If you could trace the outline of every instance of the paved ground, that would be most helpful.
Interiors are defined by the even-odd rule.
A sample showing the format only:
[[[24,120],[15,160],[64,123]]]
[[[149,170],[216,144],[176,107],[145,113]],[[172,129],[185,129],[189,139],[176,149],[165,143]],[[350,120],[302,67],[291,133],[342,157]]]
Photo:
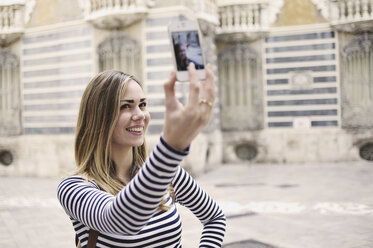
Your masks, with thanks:
[[[228,218],[228,229],[225,240],[226,248],[249,247],[318,248],[369,248],[373,246],[373,163],[361,162],[353,163],[293,165],[225,165],[197,178],[198,183],[220,203]],[[0,248],[73,247],[74,236],[71,224],[55,198],[55,190],[59,180],[55,179],[0,177]],[[181,206],[180,207],[184,227],[183,242],[185,248],[197,248],[201,228],[197,219]],[[256,244],[249,245],[249,241]]]

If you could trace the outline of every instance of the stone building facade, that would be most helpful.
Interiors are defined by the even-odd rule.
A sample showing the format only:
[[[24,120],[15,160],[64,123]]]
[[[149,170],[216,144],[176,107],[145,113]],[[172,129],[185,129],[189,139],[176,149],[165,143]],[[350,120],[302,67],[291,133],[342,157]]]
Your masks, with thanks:
[[[217,98],[210,123],[192,145],[191,154],[183,165],[196,175],[221,163],[252,162],[275,163],[333,162],[364,159],[373,160],[373,0],[365,0],[195,0],[5,0],[0,2],[0,175],[31,175],[48,176],[61,175],[74,169],[73,142],[80,97],[91,77],[100,71],[113,68],[131,73],[144,82],[152,119],[148,131],[150,148],[154,145],[162,130],[164,107],[163,83],[173,68],[167,32],[168,23],[176,20],[191,19],[198,21],[203,35],[203,49],[207,62],[213,65],[216,81]],[[176,93],[183,102],[187,96],[187,85],[179,83]]]

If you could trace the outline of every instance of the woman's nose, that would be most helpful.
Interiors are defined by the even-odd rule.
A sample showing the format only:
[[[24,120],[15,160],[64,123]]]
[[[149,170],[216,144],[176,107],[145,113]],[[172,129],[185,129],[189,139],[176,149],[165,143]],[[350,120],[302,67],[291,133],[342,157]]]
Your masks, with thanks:
[[[133,116],[132,114],[132,119],[135,121],[144,119],[145,118],[145,114],[143,112],[140,108],[136,108],[134,111]]]

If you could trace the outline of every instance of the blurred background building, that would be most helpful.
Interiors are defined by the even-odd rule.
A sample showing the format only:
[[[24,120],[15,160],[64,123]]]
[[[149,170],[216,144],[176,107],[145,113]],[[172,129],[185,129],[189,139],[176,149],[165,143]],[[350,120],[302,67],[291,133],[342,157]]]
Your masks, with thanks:
[[[152,121],[148,129],[150,147],[154,145],[161,132],[164,113],[163,83],[173,68],[167,30],[168,22],[186,19],[198,20],[203,36],[203,47],[206,61],[213,65],[216,81],[217,98],[212,119],[209,125],[193,144],[191,154],[184,164],[192,173],[201,173],[216,164],[247,161],[269,163],[298,163],[348,161],[364,159],[373,161],[373,0],[126,0],[0,0],[0,175],[27,175],[50,176],[60,175],[74,168],[73,142],[80,97],[91,77],[101,70],[117,69],[134,74],[145,83]],[[177,93],[181,100],[185,100],[188,84],[177,84]]]

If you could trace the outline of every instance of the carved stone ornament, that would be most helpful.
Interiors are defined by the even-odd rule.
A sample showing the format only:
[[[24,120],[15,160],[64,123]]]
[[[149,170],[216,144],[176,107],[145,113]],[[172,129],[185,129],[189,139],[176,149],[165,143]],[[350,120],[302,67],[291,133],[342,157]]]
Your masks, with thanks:
[[[277,19],[277,15],[278,15],[281,9],[284,4],[284,0],[269,0],[268,3],[268,21],[269,25],[273,24]]]
[[[247,45],[238,43],[229,47],[219,54],[219,71],[221,110],[220,108],[221,118],[221,125],[223,130],[257,130],[262,128],[263,124],[263,110],[262,106],[263,100],[263,95],[260,80],[260,60],[257,53]]]
[[[311,89],[312,87],[313,82],[312,71],[294,71],[289,73],[290,75],[290,80],[289,80],[291,88],[295,90],[300,90]]]
[[[348,44],[342,51],[343,59],[342,82],[342,125],[347,128],[368,127],[373,127],[373,77],[371,73],[373,67],[371,63],[369,62],[373,56],[373,34],[366,33],[357,37]]]
[[[139,52],[139,47],[136,40],[133,39],[123,33],[122,33],[118,31],[113,31],[111,35],[102,42],[98,47],[98,54],[101,56],[108,53],[116,54],[122,52],[122,51],[131,50],[132,52],[133,53],[138,54]]]
[[[329,1],[331,0],[312,0],[312,2],[317,8],[320,12],[323,18],[327,19],[328,20],[330,15],[329,12],[330,14],[329,5]]]
[[[124,71],[131,74],[138,76],[140,75],[140,68],[138,64],[140,59],[140,49],[139,45],[136,40],[129,37],[123,33],[118,31],[113,31],[112,34],[101,43],[100,44],[97,51],[99,55],[100,67],[100,71],[104,70],[113,69]]]
[[[0,67],[8,67],[17,68],[19,64],[19,58],[15,55],[11,53],[6,49],[0,47]]]
[[[373,33],[369,33],[367,32],[361,35],[360,35],[354,39],[348,44],[347,44],[343,50],[343,55],[344,59],[346,59],[354,53],[359,52],[359,53],[365,51],[366,53],[373,50]]]
[[[30,20],[31,18],[31,15],[34,9],[36,4],[36,0],[26,0],[25,10],[25,14],[24,19],[26,25]]]
[[[21,123],[21,116],[20,93],[20,84],[18,75],[19,73],[19,60],[17,56],[7,51],[6,49],[0,48],[0,69],[2,72],[2,80],[0,77],[0,86],[1,90],[0,99],[1,104],[0,113],[0,136],[18,135],[22,132]]]

